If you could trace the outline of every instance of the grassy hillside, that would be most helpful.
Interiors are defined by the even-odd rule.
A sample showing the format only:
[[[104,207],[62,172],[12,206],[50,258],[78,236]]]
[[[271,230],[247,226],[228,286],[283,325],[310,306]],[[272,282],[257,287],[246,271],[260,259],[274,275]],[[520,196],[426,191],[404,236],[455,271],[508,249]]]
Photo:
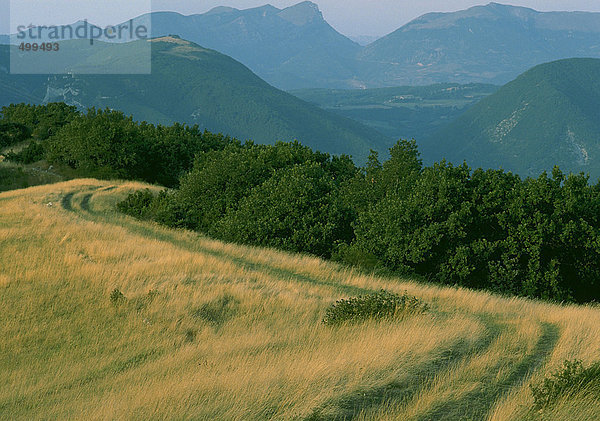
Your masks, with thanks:
[[[181,419],[260,420],[269,419],[444,420],[599,419],[598,395],[582,393],[567,397],[540,413],[531,411],[533,400],[529,388],[568,359],[578,358],[588,364],[599,359],[600,311],[597,307],[561,306],[519,299],[510,299],[459,289],[443,289],[403,280],[368,276],[310,257],[225,244],[184,231],[170,230],[116,214],[113,206],[129,192],[144,187],[140,184],[80,180],[0,194],[0,301],[3,307],[0,318],[0,418],[21,419],[139,419],[160,418]],[[320,323],[329,304],[340,298],[383,289],[398,292],[407,291],[430,305],[429,312],[399,321],[370,322],[333,328]]]
[[[600,59],[569,59],[549,63],[533,68],[474,106],[458,119],[422,143],[423,156],[430,161],[445,158],[458,164],[466,160],[474,167],[494,168],[501,167],[524,176],[535,175],[558,164],[563,171],[583,172],[590,173],[595,180],[600,174]]]

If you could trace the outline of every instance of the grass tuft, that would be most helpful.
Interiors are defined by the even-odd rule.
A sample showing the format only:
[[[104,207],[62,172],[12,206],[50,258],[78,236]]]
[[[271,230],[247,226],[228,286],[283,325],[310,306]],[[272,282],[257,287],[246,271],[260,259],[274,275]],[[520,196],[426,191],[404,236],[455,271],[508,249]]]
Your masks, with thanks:
[[[116,288],[111,292],[110,296],[110,300],[112,304],[117,305],[121,304],[127,300],[123,293],[118,289]]]
[[[229,294],[225,294],[217,299],[204,304],[192,312],[192,315],[196,318],[200,319],[216,327],[219,327],[235,316],[240,303],[236,298]]]

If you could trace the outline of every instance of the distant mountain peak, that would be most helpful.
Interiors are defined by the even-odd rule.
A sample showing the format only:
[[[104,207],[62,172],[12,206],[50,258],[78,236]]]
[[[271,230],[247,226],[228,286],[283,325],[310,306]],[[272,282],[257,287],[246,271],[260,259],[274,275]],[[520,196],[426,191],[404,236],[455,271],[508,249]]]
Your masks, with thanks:
[[[223,6],[217,6],[205,13],[205,15],[228,14],[226,13],[229,13],[238,12],[239,10],[235,8],[231,7]]]
[[[274,15],[282,11],[278,8],[270,4],[265,5],[249,9],[245,9],[248,11],[258,12],[264,16],[269,15]]]
[[[428,25],[432,24],[442,26],[447,26],[465,18],[471,18],[496,19],[500,17],[508,17],[522,19],[538,13],[536,10],[520,6],[515,6],[495,2],[491,2],[486,5],[479,5],[473,6],[467,9],[450,12],[434,12],[425,14],[415,19],[400,29],[412,28],[416,25],[420,25],[424,24]]]
[[[192,43],[186,40],[182,39],[177,35],[169,35],[167,36],[157,37],[150,40],[152,42],[161,42],[174,44],[183,45],[192,45]]]
[[[319,12],[319,8],[317,4],[311,1],[303,1],[287,8],[288,9],[302,9],[309,10],[309,9],[314,11]]]
[[[495,2],[491,2],[484,6],[482,7],[501,9],[518,9],[535,10],[527,7],[507,4],[506,4]],[[479,6],[475,6],[473,7],[477,7]]]
[[[279,14],[280,17],[292,23],[297,26],[302,26],[308,23],[318,20],[324,20],[318,5],[310,1],[305,1],[282,10]]]
[[[517,6],[508,5],[496,2],[490,2],[484,7],[491,8],[510,8],[515,7]]]
[[[495,2],[491,2],[484,7],[488,9],[501,13],[513,15],[519,17],[525,15],[531,14],[535,14],[539,13],[539,12],[531,8],[498,3]]]

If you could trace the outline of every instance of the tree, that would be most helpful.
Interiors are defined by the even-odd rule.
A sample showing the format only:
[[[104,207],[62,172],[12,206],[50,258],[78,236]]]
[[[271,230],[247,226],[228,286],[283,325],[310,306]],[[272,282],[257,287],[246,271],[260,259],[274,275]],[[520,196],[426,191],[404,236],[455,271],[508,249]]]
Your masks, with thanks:
[[[126,117],[121,112],[109,110],[98,110],[91,108],[86,115],[80,115],[49,140],[49,162],[66,164],[75,170],[80,175],[91,176],[101,178],[140,178],[144,171],[145,159],[148,147],[138,126],[131,117]]]
[[[352,236],[350,209],[344,207],[338,197],[336,184],[333,178],[318,163],[310,162],[277,171],[275,175],[259,186],[253,189],[249,195],[242,200],[238,208],[230,211],[210,229],[211,234],[228,241],[265,246],[269,246],[291,251],[304,252],[330,258],[337,242],[351,242]]]

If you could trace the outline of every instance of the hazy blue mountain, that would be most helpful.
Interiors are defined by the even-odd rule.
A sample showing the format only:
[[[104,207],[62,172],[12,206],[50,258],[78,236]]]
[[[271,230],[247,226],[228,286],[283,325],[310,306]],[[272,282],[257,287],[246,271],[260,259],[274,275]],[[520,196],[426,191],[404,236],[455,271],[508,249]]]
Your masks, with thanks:
[[[278,140],[289,141],[296,139],[315,149],[336,154],[349,153],[359,162],[364,162],[370,149],[385,150],[391,140],[381,134],[354,121],[323,110],[269,85],[240,63],[227,56],[175,37],[163,37],[152,41],[152,75],[77,75],[77,66],[72,74],[55,76],[23,76],[0,73],[0,105],[16,102],[63,102],[83,108],[94,106],[121,110],[139,120],[168,124],[175,122],[195,124],[212,131],[225,133],[243,139],[251,139],[259,143],[272,143]],[[106,63],[109,59],[118,62],[137,59],[135,52],[145,47],[135,45],[151,41],[137,41],[132,43],[105,45],[98,43],[98,49],[80,59],[82,68]],[[66,41],[64,51],[72,44],[81,41]],[[8,47],[4,46],[5,55]]]
[[[226,7],[217,7],[206,13],[187,16],[174,12],[157,12],[140,16],[134,19],[135,26],[144,25],[151,29],[151,37],[174,35],[230,56],[246,65],[254,72],[271,84],[283,89],[322,87],[352,87],[357,73],[355,57],[361,48],[359,44],[340,34],[325,21],[317,5],[306,1],[287,8],[279,9],[270,5],[242,10]],[[123,38],[112,40],[100,37],[99,41],[130,42],[128,31],[123,31]],[[84,24],[80,21],[69,25],[74,29]],[[21,42],[13,33],[11,43],[16,44]],[[50,41],[45,31],[42,41]],[[120,25],[129,25],[128,21]]]
[[[273,85],[285,89],[313,87],[342,87],[350,86],[356,73],[354,57],[359,51],[361,47],[332,28],[324,19],[316,4],[309,2],[304,2],[281,10],[270,5],[245,10],[241,10],[225,7],[218,7],[204,14],[186,16],[171,12],[159,12],[137,18],[137,23],[146,22],[151,18],[152,36],[162,36],[176,34],[183,38],[230,56],[246,65],[262,78]]]
[[[523,175],[537,175],[544,170],[551,170],[555,164],[567,171],[590,173],[594,179],[600,176],[600,59],[567,59],[536,66],[474,106],[458,119],[422,143],[421,148],[426,161],[445,159],[459,164],[466,160],[470,165],[495,168],[501,167]]]
[[[325,20],[315,3],[304,2],[283,10],[268,6],[244,10],[220,7],[201,15],[183,16],[176,13],[156,13],[139,19],[152,19],[152,30],[155,35],[176,34],[229,55],[245,64],[267,81],[283,89],[322,88],[353,88],[386,87],[454,82],[504,84],[535,65],[563,58],[580,57],[600,57],[600,13],[566,12],[538,12],[531,9],[492,3],[453,13],[431,13],[418,18],[388,35],[364,47],[336,32]]]
[[[331,88],[340,89],[389,87],[443,83],[487,83],[502,85],[535,65],[564,58],[583,57],[600,58],[600,13],[570,12],[538,12],[531,9],[491,3],[452,13],[431,13],[421,16],[390,34],[364,46],[340,34],[325,21],[316,3],[303,2],[282,10],[269,5],[243,10],[226,7],[218,7],[206,13],[187,16],[172,12],[157,12],[135,18],[136,23],[151,25],[153,37],[174,34],[208,48],[214,49],[241,62],[266,81],[280,89]],[[368,41],[363,38],[356,38],[362,44]]]
[[[315,3],[304,2],[283,10],[268,6],[244,10],[220,7],[201,15],[183,16],[176,13],[157,13],[141,17],[141,21],[151,19],[153,35],[175,34],[231,56],[245,64],[265,80],[282,89],[391,87],[409,85],[427,85],[437,83],[481,83],[504,84],[535,65],[563,58],[582,57],[600,57],[600,13],[568,12],[538,12],[532,9],[492,3],[452,13],[430,13],[416,19],[390,34],[363,47],[335,31],[325,20]]]
[[[543,13],[527,8],[490,3],[486,6],[479,6],[453,13],[432,13],[424,15],[366,47],[358,55],[362,62],[371,64],[369,78],[364,81],[369,86],[421,85],[439,82],[485,82],[497,84],[504,84],[535,65],[563,58],[582,57],[600,57],[600,13],[560,12]]]
[[[38,103],[42,102],[47,90],[46,88],[47,76],[39,75],[9,75],[9,49],[8,45],[0,45],[0,107],[12,103],[18,103],[23,102],[34,103]]]
[[[478,84],[461,85],[457,84],[437,84],[428,86],[412,86],[389,88],[341,90],[329,89],[310,89],[289,91],[293,94],[306,101],[317,105],[324,109],[365,124],[394,139],[414,139],[420,141],[428,137],[445,125],[457,118],[477,102],[495,92],[499,87],[494,85]]]

